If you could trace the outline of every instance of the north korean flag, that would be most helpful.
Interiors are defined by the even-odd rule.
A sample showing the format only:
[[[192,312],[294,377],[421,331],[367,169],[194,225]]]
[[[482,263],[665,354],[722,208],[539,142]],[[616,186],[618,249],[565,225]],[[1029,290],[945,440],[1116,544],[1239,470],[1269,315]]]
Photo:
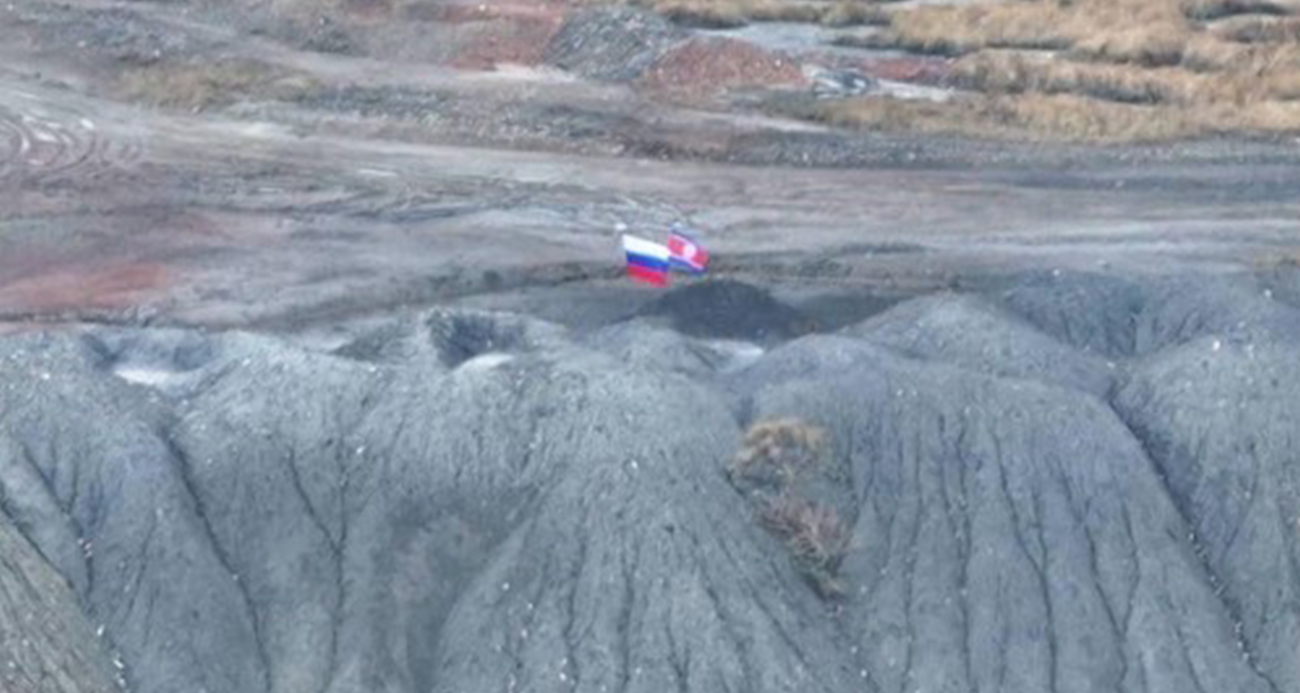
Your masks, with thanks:
[[[699,244],[686,235],[678,231],[672,231],[669,235],[667,246],[669,251],[669,261],[673,266],[692,273],[703,273],[707,267],[709,255]]]

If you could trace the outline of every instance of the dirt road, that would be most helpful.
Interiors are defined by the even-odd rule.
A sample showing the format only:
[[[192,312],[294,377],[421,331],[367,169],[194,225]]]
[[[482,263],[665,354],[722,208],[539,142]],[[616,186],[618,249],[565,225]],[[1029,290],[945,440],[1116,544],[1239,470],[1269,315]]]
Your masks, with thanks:
[[[676,219],[700,226],[717,260],[715,275],[752,278],[777,286],[784,282],[843,284],[905,290],[931,288],[1005,269],[1118,266],[1158,272],[1185,261],[1220,268],[1295,254],[1300,172],[1277,147],[1264,162],[1260,145],[1243,144],[1205,160],[1170,150],[1163,165],[1151,149],[1077,157],[1065,149],[1003,148],[1031,164],[999,165],[998,147],[965,144],[966,166],[927,163],[937,148],[908,150],[906,142],[859,138],[856,145],[920,153],[886,166],[852,167],[766,166],[567,151],[558,137],[555,149],[492,144],[492,135],[468,145],[445,136],[394,137],[388,115],[336,118],[308,108],[264,104],[190,113],[152,109],[111,99],[94,52],[55,51],[59,24],[22,5],[27,17],[6,28],[0,82],[0,181],[6,200],[0,215],[0,316],[11,322],[87,317],[105,320],[141,319],[216,325],[308,323],[478,293],[591,281],[593,293],[618,288],[617,232],[625,229],[653,236]],[[178,32],[193,50],[219,50],[305,73],[321,88],[405,89],[465,101],[597,109],[673,141],[720,142],[823,136],[812,126],[649,103],[623,86],[593,84],[534,67],[479,73],[305,51],[209,26],[173,5],[139,8],[135,20]],[[95,1],[64,6],[76,18],[124,11],[120,5]]]

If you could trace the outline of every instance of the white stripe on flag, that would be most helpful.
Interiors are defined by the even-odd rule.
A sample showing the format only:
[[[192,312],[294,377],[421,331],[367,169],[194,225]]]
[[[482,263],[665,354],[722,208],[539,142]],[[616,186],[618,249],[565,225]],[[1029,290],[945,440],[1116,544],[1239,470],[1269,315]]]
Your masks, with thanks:
[[[666,261],[670,258],[670,250],[664,245],[634,236],[623,234],[623,248],[627,252],[651,257]]]

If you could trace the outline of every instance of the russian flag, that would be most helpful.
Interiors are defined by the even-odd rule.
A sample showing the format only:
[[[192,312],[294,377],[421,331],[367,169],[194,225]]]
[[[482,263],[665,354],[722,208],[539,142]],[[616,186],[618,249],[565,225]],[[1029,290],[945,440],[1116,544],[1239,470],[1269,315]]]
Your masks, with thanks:
[[[667,246],[670,253],[670,261],[671,265],[693,273],[702,273],[706,268],[709,258],[708,253],[693,240],[682,232],[674,230],[670,232]]]
[[[657,286],[664,286],[668,284],[669,261],[670,253],[668,248],[660,244],[630,235],[624,234],[623,245],[627,260],[627,273],[630,278]]]

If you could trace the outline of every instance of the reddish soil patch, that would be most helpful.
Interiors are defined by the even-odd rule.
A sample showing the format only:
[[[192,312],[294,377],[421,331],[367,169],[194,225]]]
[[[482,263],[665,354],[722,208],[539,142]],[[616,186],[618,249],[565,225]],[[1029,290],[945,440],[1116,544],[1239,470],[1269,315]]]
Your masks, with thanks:
[[[0,286],[0,315],[9,316],[89,311],[114,311],[128,308],[138,303],[148,295],[162,289],[168,282],[168,273],[162,265],[154,263],[120,263],[100,266],[67,267],[38,274]]]
[[[806,81],[797,61],[786,55],[768,51],[748,42],[726,38],[694,38],[670,50],[651,67],[640,82],[649,89],[684,96],[704,96],[738,88],[757,87],[804,86]]]
[[[465,69],[492,69],[496,64],[508,63],[534,65],[541,63],[547,45],[559,29],[564,19],[565,7],[554,3],[514,4],[485,4],[451,4],[421,7],[420,18],[456,27],[458,45],[450,62],[452,66]]]

